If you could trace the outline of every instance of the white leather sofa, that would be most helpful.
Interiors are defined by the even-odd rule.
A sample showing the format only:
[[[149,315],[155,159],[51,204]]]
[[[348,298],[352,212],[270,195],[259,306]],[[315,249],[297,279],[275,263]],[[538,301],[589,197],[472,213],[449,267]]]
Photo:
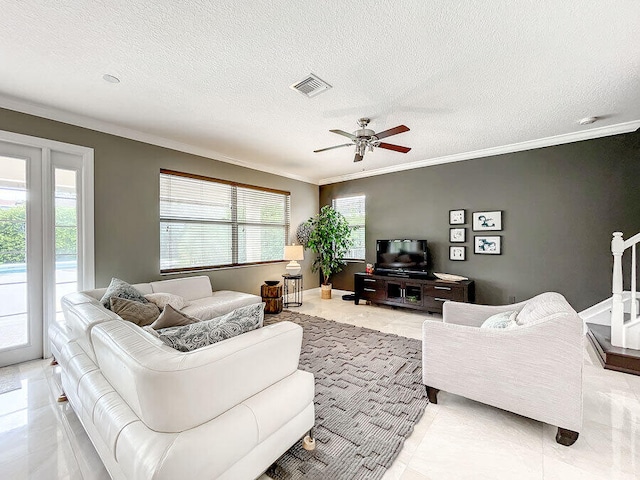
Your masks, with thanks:
[[[302,336],[302,328],[290,322],[283,322],[261,328],[203,348],[184,353],[173,349],[143,329],[122,319],[99,303],[104,289],[66,295],[61,301],[66,321],[51,326],[50,331],[53,352],[61,368],[62,388],[113,479],[254,479],[313,427],[314,421],[314,379],[312,374],[298,370]],[[143,293],[164,292],[185,296],[195,308],[219,308],[221,314],[239,307],[239,303],[261,301],[260,297],[211,291],[209,277],[192,277],[184,279],[133,285]],[[197,296],[207,292],[204,280],[208,286],[210,300]],[[215,296],[224,300],[213,307]]]
[[[422,356],[423,378],[430,401],[437,404],[437,391],[443,390],[559,427],[556,442],[569,446],[576,441],[582,426],[583,405],[582,400],[582,378],[584,337],[582,320],[561,294],[549,292],[516,304],[497,306],[478,305],[448,301],[443,304],[443,322],[426,320],[423,324],[423,349]],[[479,328],[487,318],[497,313],[516,311],[522,314],[524,309],[530,321],[511,329]]]

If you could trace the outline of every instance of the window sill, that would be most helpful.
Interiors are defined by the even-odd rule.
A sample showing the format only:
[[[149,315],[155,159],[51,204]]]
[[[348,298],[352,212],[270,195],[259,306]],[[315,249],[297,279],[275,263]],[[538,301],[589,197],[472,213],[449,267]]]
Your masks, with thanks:
[[[178,269],[171,269],[160,271],[160,276],[168,276],[173,275],[210,272],[214,271],[238,269],[244,268],[264,266],[285,263],[289,263],[285,260],[274,260],[276,261],[261,262],[233,265],[202,267]]]

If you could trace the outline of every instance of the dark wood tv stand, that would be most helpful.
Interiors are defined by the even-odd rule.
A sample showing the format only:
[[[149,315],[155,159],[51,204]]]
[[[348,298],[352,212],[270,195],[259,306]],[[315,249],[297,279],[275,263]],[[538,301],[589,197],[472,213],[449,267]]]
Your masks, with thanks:
[[[447,300],[462,302],[474,302],[474,282],[469,280],[454,282],[445,282],[434,277],[388,274],[384,275],[376,274],[354,273],[355,304],[358,305],[360,300],[364,300],[374,303],[425,311],[432,313],[442,313],[442,304]]]

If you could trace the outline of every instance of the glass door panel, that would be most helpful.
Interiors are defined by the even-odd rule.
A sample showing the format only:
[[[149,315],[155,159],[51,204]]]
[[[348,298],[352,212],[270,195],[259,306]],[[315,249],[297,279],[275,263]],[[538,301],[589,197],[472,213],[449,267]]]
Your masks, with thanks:
[[[27,271],[26,267],[27,257],[27,163],[25,159],[0,156],[0,350],[15,348],[29,343],[29,336],[27,302]]]
[[[55,312],[57,320],[62,318],[62,311],[60,301],[63,296],[78,290],[78,234],[77,171],[59,168],[55,168],[54,177],[55,259]]]
[[[42,154],[41,149],[0,141],[0,366],[12,364],[41,357],[43,353],[42,274],[43,270],[42,241],[42,190],[41,186],[42,170]]]

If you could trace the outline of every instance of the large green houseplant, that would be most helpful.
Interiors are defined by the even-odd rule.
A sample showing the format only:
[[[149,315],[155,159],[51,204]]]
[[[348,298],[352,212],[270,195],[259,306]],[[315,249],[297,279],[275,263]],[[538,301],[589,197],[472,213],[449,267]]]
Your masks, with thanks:
[[[344,259],[347,252],[352,245],[351,228],[343,215],[330,206],[323,206],[318,214],[307,221],[311,229],[305,246],[318,255],[312,265],[312,271],[316,272],[321,271],[323,279],[322,298],[331,298],[331,289],[330,276],[342,270],[346,263]]]

